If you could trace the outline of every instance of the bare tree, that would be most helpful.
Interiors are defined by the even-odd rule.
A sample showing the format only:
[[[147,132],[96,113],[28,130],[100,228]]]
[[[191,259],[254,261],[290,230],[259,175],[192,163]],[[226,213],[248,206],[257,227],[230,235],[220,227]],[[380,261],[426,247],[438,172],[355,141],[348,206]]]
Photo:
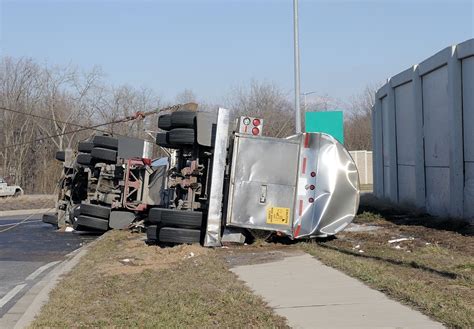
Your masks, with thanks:
[[[253,79],[249,86],[234,88],[228,97],[227,102],[231,109],[235,110],[236,115],[249,115],[261,117],[264,121],[264,131],[265,135],[279,137],[288,136],[294,132],[294,116],[292,106],[288,99],[287,95],[279,88],[275,84],[266,82],[259,82]]]
[[[198,99],[194,92],[190,89],[185,89],[185,90],[178,94],[175,99],[177,103],[183,104],[192,102],[197,103],[198,101]]]
[[[346,117],[345,126],[345,145],[350,150],[372,150],[372,133],[371,116],[373,107],[375,103],[375,93],[378,88],[375,86],[367,86],[362,93],[353,97],[350,102],[350,109]]]
[[[115,120],[129,116],[139,111],[148,111],[159,106],[159,100],[150,89],[136,89],[125,86],[114,88],[103,85],[101,70],[96,67],[88,72],[83,72],[72,66],[55,66],[39,65],[32,60],[24,58],[16,59],[3,56],[0,60],[0,106],[7,109],[0,110],[0,175],[10,177],[12,182],[22,185],[27,192],[52,192],[61,169],[61,164],[54,160],[54,153],[67,147],[73,147],[81,140],[94,133],[93,129],[76,132],[78,128]],[[151,117],[144,120],[138,120],[104,127],[104,130],[129,136],[150,137],[143,132],[147,126],[156,126],[156,118]]]

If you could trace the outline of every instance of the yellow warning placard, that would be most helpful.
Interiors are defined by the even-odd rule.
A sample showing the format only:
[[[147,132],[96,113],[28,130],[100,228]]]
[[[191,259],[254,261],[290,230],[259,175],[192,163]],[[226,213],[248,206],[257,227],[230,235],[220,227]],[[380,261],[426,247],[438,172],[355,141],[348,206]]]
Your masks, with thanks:
[[[290,212],[290,208],[274,207],[270,207],[268,208],[267,209],[267,218],[266,220],[267,224],[276,224],[287,225],[289,224]]]

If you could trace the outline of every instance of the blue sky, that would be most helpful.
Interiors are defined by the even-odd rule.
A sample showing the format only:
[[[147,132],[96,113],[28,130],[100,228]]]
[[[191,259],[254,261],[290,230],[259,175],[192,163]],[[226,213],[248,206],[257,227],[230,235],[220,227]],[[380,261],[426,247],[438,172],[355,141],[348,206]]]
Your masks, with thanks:
[[[193,90],[201,99],[218,103],[233,87],[246,84],[252,79],[272,81],[291,95],[293,85],[292,0],[258,1],[183,1],[13,1],[1,0],[1,22],[0,38],[1,54],[17,57],[25,56],[51,64],[74,64],[86,70],[98,64],[107,75],[105,80],[115,85],[127,84],[137,87],[149,87],[169,101],[185,88]],[[361,91],[366,85],[379,82],[422,60],[447,46],[472,38],[474,34],[473,1],[465,0],[428,1],[424,0],[379,1],[300,1],[301,92],[312,91],[345,99]]]

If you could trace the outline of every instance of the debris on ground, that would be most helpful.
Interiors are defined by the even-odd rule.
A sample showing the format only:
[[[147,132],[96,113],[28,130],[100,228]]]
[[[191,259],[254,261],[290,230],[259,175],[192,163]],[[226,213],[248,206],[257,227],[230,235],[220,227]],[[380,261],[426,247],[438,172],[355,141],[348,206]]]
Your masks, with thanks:
[[[415,239],[412,237],[408,237],[410,238],[401,238],[393,239],[388,241],[389,244],[396,243],[404,241],[410,241]]]

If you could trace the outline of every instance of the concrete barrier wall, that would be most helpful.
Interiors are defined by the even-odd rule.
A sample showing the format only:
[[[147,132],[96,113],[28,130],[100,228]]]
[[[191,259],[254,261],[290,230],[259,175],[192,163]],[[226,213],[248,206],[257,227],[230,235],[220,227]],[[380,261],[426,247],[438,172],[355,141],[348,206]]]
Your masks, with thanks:
[[[444,49],[426,60],[390,78],[386,84],[377,91],[375,107],[373,113],[373,141],[374,193],[379,197],[385,198],[397,203],[412,205],[434,215],[470,219],[474,218],[474,38],[463,43]]]
[[[373,152],[364,150],[359,150],[355,151],[349,151],[355,163],[359,173],[359,178],[360,184],[367,185],[373,185]]]

